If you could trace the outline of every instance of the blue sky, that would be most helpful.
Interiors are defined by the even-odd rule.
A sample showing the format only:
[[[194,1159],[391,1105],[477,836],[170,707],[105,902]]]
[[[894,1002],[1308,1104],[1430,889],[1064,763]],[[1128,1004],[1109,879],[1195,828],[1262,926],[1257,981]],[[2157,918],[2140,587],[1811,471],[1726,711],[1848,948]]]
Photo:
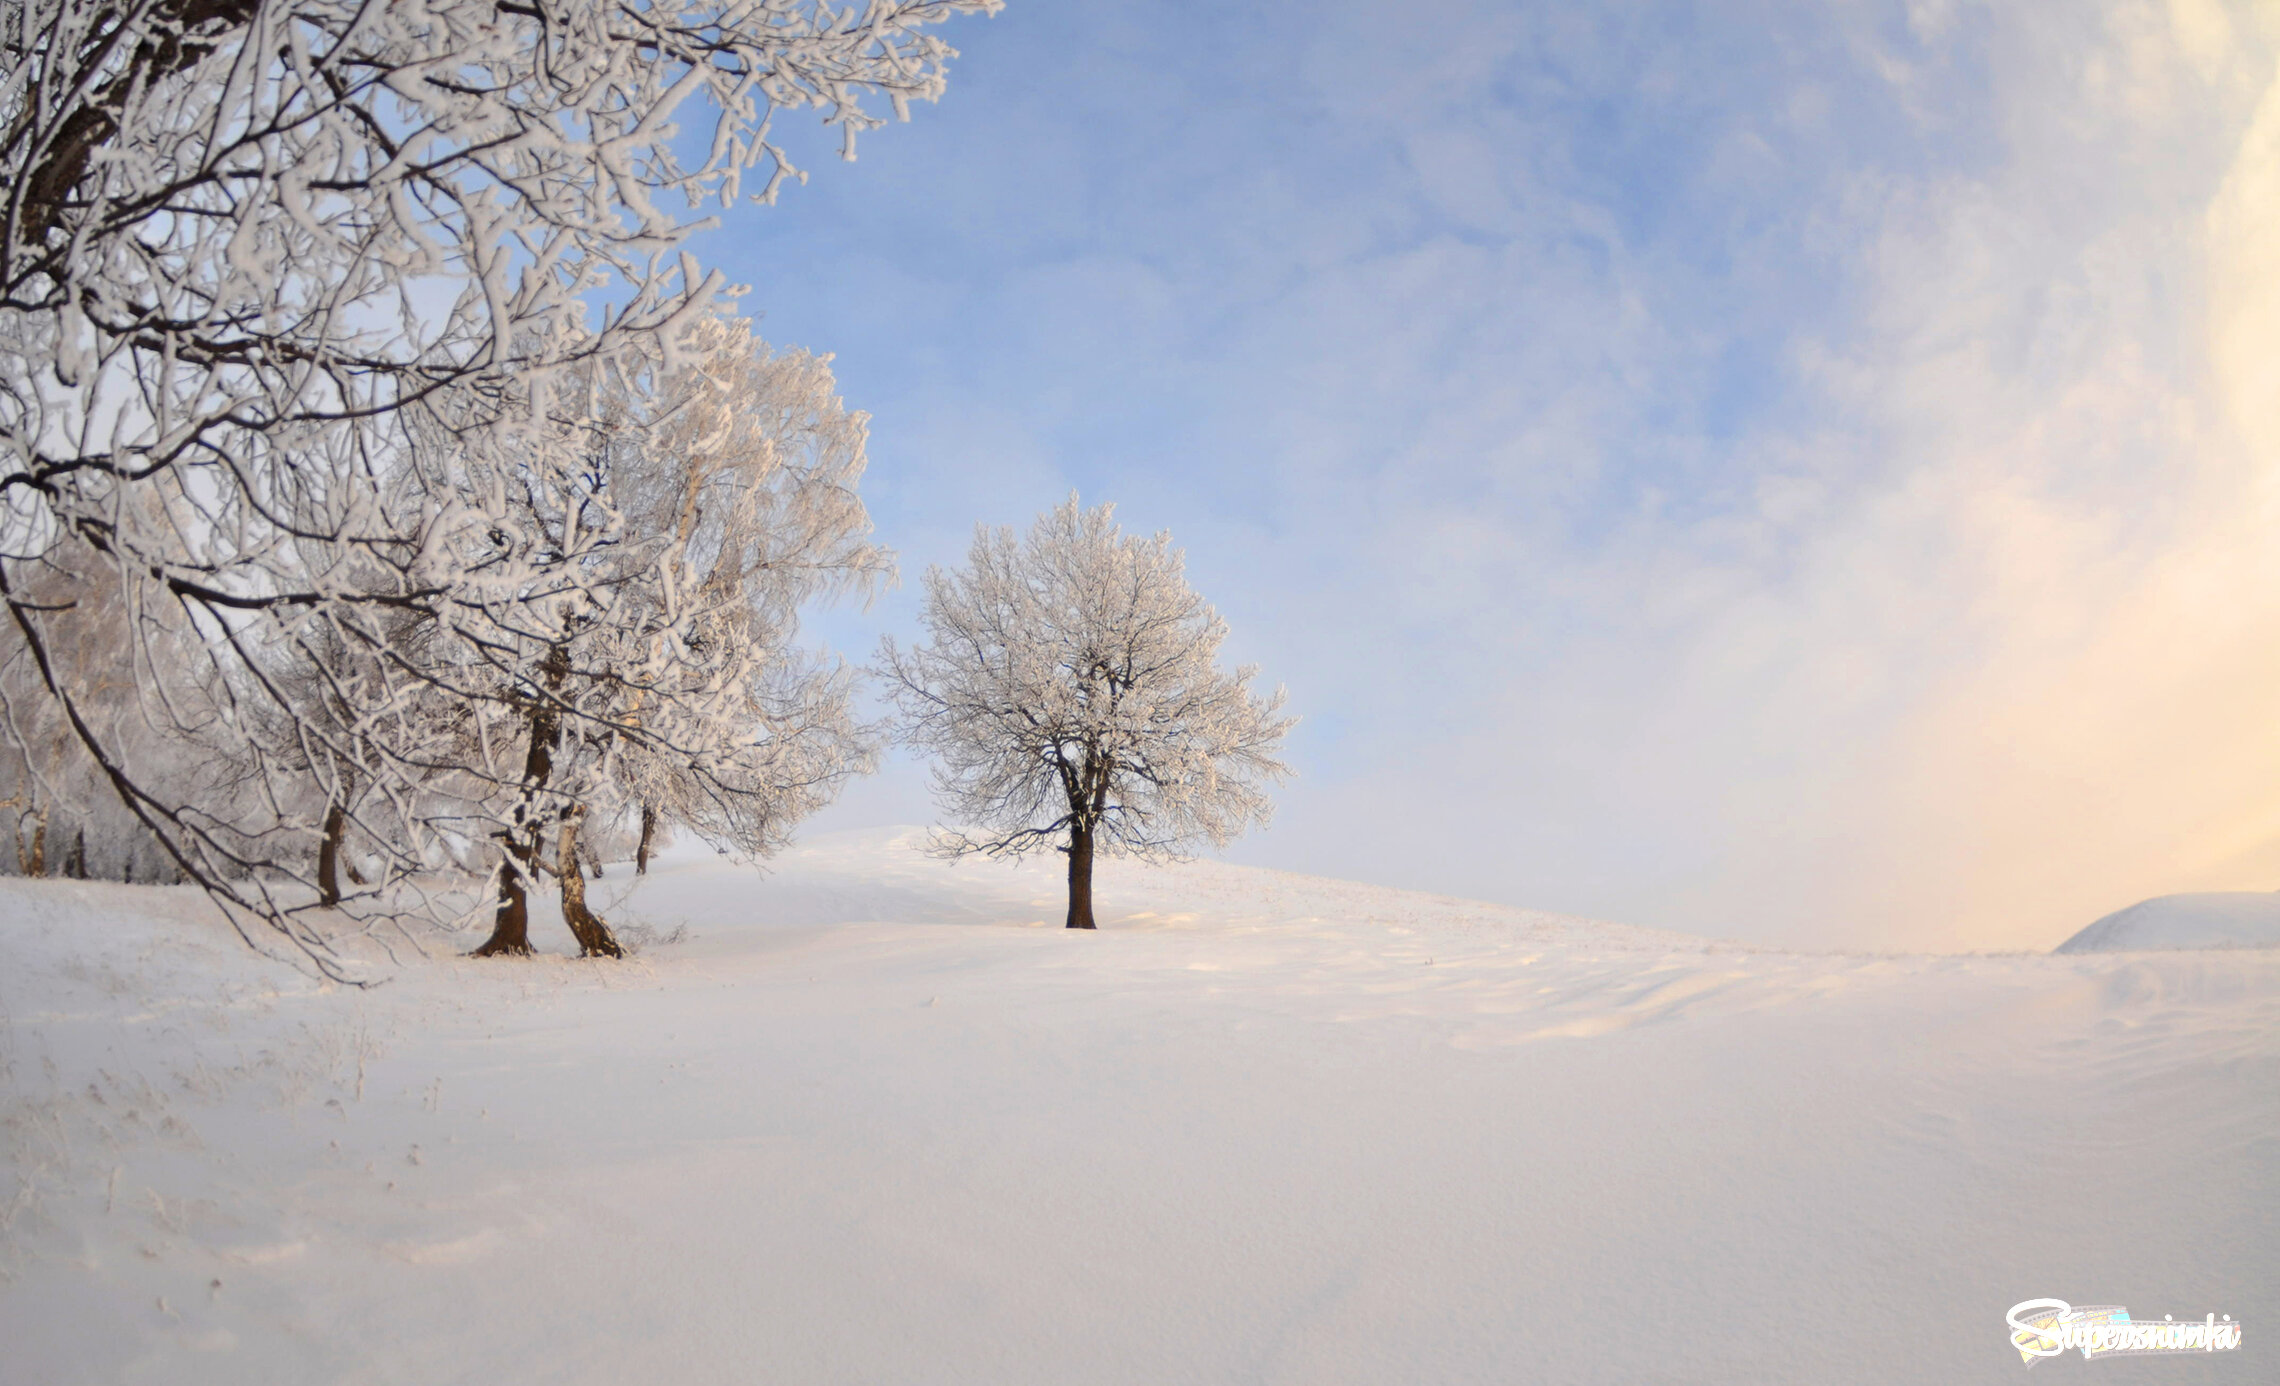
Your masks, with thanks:
[[[2105,911],[2159,890],[2280,886],[2280,666],[2266,530],[2279,436],[2255,373],[2280,336],[2261,245],[2277,230],[2273,10],[2198,0],[2128,4],[1226,4],[1013,0],[998,18],[957,23],[950,93],[839,163],[799,116],[785,124],[812,175],[771,207],[739,210],[698,249],[743,284],[770,340],[832,352],[848,401],[875,416],[868,502],[907,579],[867,614],[830,616],[817,630],[860,659],[881,630],[908,631],[918,572],[960,558],[975,522],[1022,524],[1071,489],[1186,547],[1192,577],[1304,719],[1276,825],[1234,849],[1236,859],[1784,944],[2040,947]],[[923,778],[897,764],[815,825],[926,820]]]

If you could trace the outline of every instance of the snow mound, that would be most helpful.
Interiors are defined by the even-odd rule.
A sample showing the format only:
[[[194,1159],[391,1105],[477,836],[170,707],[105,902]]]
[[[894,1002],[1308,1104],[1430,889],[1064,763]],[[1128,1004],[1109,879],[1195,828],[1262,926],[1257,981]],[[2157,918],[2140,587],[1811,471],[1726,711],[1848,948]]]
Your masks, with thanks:
[[[2059,945],[2054,951],[2059,954],[2218,948],[2267,948],[2280,946],[2280,892],[2213,892],[2174,894],[2152,898],[2103,917]]]

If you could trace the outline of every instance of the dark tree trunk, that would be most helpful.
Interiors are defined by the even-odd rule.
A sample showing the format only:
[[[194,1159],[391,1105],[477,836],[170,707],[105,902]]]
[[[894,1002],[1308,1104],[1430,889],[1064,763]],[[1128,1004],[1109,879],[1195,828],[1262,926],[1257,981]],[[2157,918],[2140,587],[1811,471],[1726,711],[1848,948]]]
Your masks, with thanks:
[[[530,707],[529,738],[521,796],[508,829],[498,835],[503,848],[498,878],[498,904],[492,935],[471,956],[530,955],[532,951],[528,937],[528,884],[537,878],[543,826],[537,804],[551,777],[552,755],[559,737],[559,714],[554,704],[543,696]],[[549,691],[559,689],[568,674],[568,652],[559,647],[551,651],[543,668]]]
[[[499,834],[504,849],[498,879],[497,908],[492,935],[471,956],[480,957],[505,955],[528,956],[533,952],[528,935],[528,903],[529,883],[535,881],[540,847],[541,824],[533,821]],[[525,806],[518,806],[517,819],[526,818]],[[534,717],[534,736],[540,719]]]
[[[76,829],[73,844],[64,861],[64,875],[68,878],[76,880],[87,880],[86,854],[84,828]]]
[[[645,875],[651,854],[652,846],[657,820],[657,813],[654,807],[646,803],[642,806],[639,838],[636,861],[636,875]]]
[[[563,814],[556,871],[564,920],[580,944],[581,956],[622,958],[624,953],[605,921],[590,910],[585,901],[585,881],[578,862],[579,825],[584,811],[575,807]]]
[[[341,897],[338,881],[340,850],[345,829],[345,813],[338,801],[328,804],[317,862],[317,875],[321,907],[337,908]]]
[[[1067,849],[1069,898],[1066,929],[1095,929],[1092,901],[1092,876],[1094,841],[1092,830],[1081,826],[1072,826],[1070,843]]]
[[[95,151],[111,142],[117,132],[118,106],[132,88],[151,86],[187,68],[223,40],[223,35],[210,32],[191,37],[178,32],[165,32],[141,44],[129,56],[124,70],[88,94],[83,105],[72,111],[50,137],[44,159],[30,172],[22,186],[24,242],[43,247],[85,178]],[[217,22],[226,32],[246,25],[258,7],[250,0],[178,0],[158,6],[155,18],[177,21],[186,29],[194,30]],[[109,52],[106,40],[116,29],[107,29],[96,41],[83,45],[90,56]],[[3,137],[11,141],[29,136],[28,120],[20,119],[17,128]],[[73,72],[71,79],[92,83],[95,73]]]
[[[517,858],[517,851],[510,836],[509,846],[500,867],[497,910],[491,937],[471,955],[481,957],[505,955],[529,956],[532,952],[528,939],[528,901],[523,872]]]

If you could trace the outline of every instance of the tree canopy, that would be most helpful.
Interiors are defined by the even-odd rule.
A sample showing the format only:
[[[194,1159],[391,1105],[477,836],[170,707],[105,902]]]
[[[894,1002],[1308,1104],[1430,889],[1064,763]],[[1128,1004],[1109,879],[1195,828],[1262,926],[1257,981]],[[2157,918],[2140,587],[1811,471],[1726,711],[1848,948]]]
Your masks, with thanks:
[[[1059,849],[1070,856],[1070,928],[1093,928],[1089,882],[1094,852],[1171,856],[1204,842],[1220,847],[1272,814],[1266,788],[1288,774],[1278,750],[1294,720],[1281,715],[1282,693],[1261,697],[1250,689],[1257,669],[1218,667],[1226,623],[1186,583],[1183,559],[1168,535],[1124,536],[1106,505],[1087,511],[1073,494],[1020,538],[1009,529],[979,528],[964,568],[928,571],[921,619],[928,641],[906,650],[886,640],[878,664],[902,716],[902,738],[935,756],[935,788],[946,810],[967,827],[939,839],[946,852],[1000,855]]]

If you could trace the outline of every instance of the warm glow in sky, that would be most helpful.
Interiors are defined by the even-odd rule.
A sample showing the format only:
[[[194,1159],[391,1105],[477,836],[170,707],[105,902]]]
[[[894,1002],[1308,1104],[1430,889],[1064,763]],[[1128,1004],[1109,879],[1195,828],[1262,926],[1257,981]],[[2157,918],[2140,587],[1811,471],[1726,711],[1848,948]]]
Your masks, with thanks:
[[[960,554],[973,521],[1022,524],[1071,488],[1185,544],[1193,576],[1306,720],[1279,820],[1238,859],[1764,941],[1837,947],[2047,947],[2104,912],[2165,891],[2280,886],[2280,7],[2187,0],[2092,4],[1646,4],[1604,13],[1493,3],[1253,5],[1013,0],[1000,20],[962,25],[951,95],[711,242],[777,340],[834,352],[850,402],[874,411],[873,511],[910,575]],[[925,818],[923,783],[907,765],[854,792],[823,826]],[[824,624],[843,649],[908,628],[913,582],[870,613]]]

